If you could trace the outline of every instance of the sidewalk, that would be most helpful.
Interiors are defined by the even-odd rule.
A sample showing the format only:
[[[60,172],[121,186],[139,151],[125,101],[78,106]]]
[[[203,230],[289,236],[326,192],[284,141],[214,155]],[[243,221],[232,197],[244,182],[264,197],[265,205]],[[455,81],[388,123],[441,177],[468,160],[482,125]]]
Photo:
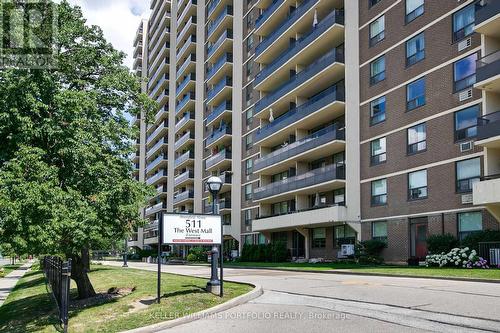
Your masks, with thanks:
[[[0,306],[3,304],[12,290],[16,285],[19,279],[23,277],[30,268],[33,265],[34,261],[30,261],[18,268],[17,270],[13,271],[3,278],[0,278]]]

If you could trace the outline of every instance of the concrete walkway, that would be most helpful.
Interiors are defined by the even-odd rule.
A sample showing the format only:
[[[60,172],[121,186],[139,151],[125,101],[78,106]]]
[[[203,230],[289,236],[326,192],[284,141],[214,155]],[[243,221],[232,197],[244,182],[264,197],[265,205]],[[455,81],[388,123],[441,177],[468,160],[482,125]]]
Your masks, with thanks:
[[[0,278],[0,307],[4,303],[7,298],[12,290],[16,285],[20,278],[22,278],[31,267],[33,265],[33,261],[29,261],[17,269],[13,271],[3,278]]]

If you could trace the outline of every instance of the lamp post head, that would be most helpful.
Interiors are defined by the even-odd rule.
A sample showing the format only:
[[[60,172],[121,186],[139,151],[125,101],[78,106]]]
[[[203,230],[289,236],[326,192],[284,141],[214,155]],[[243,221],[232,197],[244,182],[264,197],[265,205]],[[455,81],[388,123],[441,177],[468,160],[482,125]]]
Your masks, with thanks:
[[[220,178],[216,176],[211,176],[207,181],[207,187],[209,191],[212,195],[216,195],[221,189],[223,184],[223,182]]]

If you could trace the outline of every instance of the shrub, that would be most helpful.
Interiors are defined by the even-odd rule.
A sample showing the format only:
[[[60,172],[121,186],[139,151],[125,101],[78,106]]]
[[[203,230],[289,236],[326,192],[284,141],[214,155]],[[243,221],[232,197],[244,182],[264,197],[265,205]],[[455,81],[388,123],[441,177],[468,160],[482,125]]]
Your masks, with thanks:
[[[189,250],[189,253],[187,257],[187,260],[193,262],[193,261],[200,262],[206,262],[208,258],[207,257],[207,252],[204,248],[200,247],[194,247]]]
[[[428,250],[431,254],[435,254],[448,253],[454,248],[458,247],[459,242],[453,235],[449,234],[445,234],[443,235],[432,235],[427,238],[427,244]]]
[[[367,240],[356,244],[355,249],[355,257],[358,263],[363,264],[380,264],[383,262],[383,258],[381,257],[381,253],[383,249],[387,247],[386,242],[378,240]]]
[[[187,261],[192,262],[196,262],[197,260],[197,259],[196,255],[195,255],[191,253],[190,252],[187,256]]]
[[[461,245],[477,251],[479,251],[479,242],[500,242],[500,231],[490,230],[485,230],[470,234],[466,238],[462,240]]]
[[[287,250],[285,242],[275,242],[267,244],[260,244],[256,245],[252,244],[244,244],[241,255],[240,260],[242,262],[284,262],[287,258]]]
[[[478,256],[476,251],[467,247],[463,248],[455,248],[445,254],[440,254],[428,255],[426,258],[426,266],[452,267],[463,268],[489,268],[487,264],[486,260]]]

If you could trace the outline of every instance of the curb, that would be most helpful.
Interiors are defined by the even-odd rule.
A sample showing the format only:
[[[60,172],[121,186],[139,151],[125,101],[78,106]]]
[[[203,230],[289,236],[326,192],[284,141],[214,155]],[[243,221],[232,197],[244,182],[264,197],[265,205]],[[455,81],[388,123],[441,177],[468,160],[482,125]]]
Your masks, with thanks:
[[[263,293],[263,289],[261,285],[254,285],[254,289],[246,294],[239,296],[228,301],[208,309],[197,312],[180,318],[151,325],[122,332],[123,333],[150,333],[172,328],[177,326],[195,321],[203,318],[232,308],[250,301],[262,295]],[[225,280],[225,282],[231,282],[233,281]]]
[[[370,276],[404,278],[414,278],[425,279],[444,280],[466,282],[480,282],[485,283],[500,284],[500,280],[491,279],[471,278],[451,277],[429,276],[407,275],[409,274],[399,275],[390,274],[382,273],[372,273],[362,272],[325,270],[313,270],[291,269],[285,269],[266,267],[252,267],[248,266],[244,267],[233,266],[225,266],[225,268],[232,269],[254,269],[271,270],[287,272],[317,273],[324,274],[350,275],[365,276]]]

